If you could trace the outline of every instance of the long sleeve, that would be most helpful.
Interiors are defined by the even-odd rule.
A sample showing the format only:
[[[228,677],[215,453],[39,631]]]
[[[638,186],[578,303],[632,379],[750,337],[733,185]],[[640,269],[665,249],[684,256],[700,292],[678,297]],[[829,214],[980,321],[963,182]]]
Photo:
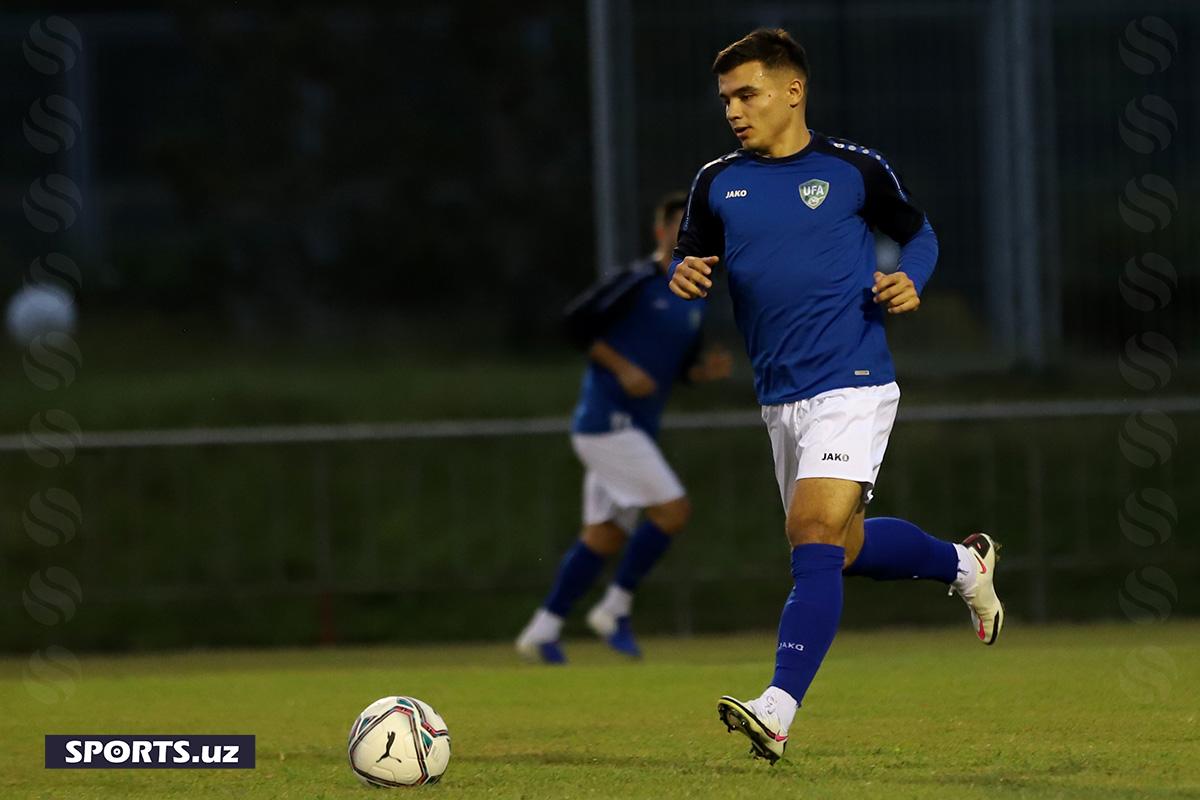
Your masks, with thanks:
[[[690,256],[705,257],[714,255],[724,257],[724,229],[720,219],[713,211],[709,202],[709,192],[716,176],[730,162],[728,157],[708,163],[698,171],[690,189],[685,214],[681,224],[678,240],[668,272],[668,277],[673,276],[675,268],[684,258]]]
[[[914,204],[899,178],[881,155],[876,153],[873,158],[869,156],[859,159],[864,178],[866,197],[861,214],[868,223],[901,245],[900,269],[912,279],[918,293],[922,292],[935,267],[939,250],[937,237],[924,212]]]

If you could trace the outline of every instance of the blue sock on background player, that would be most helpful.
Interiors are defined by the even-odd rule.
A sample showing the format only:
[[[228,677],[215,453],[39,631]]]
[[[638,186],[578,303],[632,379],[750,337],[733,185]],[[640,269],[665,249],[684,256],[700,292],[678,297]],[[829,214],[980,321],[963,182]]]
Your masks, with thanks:
[[[671,536],[665,533],[647,518],[636,529],[630,538],[614,577],[614,584],[629,592],[633,592],[640,582],[659,560],[670,546]]]
[[[565,618],[574,604],[585,594],[595,581],[604,566],[605,558],[592,550],[583,541],[577,541],[562,559],[555,582],[543,605],[545,609],[558,616]]]
[[[845,555],[844,547],[827,544],[805,544],[793,548],[791,557],[794,586],[781,614],[775,672],[771,685],[787,692],[797,704],[801,702],[820,666],[836,634],[843,605],[843,580],[842,571]]]
[[[865,520],[863,546],[857,558],[844,572],[849,576],[863,576],[882,581],[917,579],[928,579],[950,584],[958,577],[960,560],[958,550],[954,544],[932,537],[910,522],[899,518],[879,517]]]

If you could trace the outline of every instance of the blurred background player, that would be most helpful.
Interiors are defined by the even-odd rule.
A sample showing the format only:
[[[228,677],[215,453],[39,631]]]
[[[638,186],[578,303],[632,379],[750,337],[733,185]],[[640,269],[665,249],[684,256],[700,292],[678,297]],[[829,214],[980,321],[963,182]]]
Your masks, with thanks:
[[[693,184],[674,259],[671,287],[682,298],[707,298],[716,264],[723,260],[735,311],[755,372],[755,385],[771,441],[791,552],[793,588],[780,616],[775,675],[761,697],[745,702],[724,695],[717,704],[722,721],[750,738],[754,753],[773,762],[783,755],[793,717],[837,633],[843,602],[843,572],[881,580],[928,579],[946,584],[967,603],[977,639],[991,646],[1002,627],[1002,609],[993,587],[996,547],[986,534],[974,534],[959,544],[938,540],[906,520],[864,517],[894,422],[900,394],[884,330],[884,316],[915,311],[938,256],[938,241],[923,211],[915,206],[886,160],[875,150],[810,131],[806,123],[809,68],[806,53],[784,30],[758,30],[722,50],[713,65],[727,121],[743,148],[702,166]],[[901,244],[899,269],[888,276],[877,270],[872,227]]]
[[[550,593],[516,641],[517,652],[528,659],[561,664],[566,660],[559,641],[563,622],[575,603],[591,588],[608,558],[625,549],[604,598],[587,615],[588,626],[618,652],[633,657],[641,656],[630,625],[634,591],[687,523],[692,510],[683,486],[656,444],[662,413],[675,380],[708,381],[729,377],[732,361],[728,352],[717,349],[699,356],[704,305],[687,302],[673,294],[664,278],[674,250],[687,195],[681,192],[665,196],[656,207],[654,219],[656,251],[627,271],[600,282],[567,306],[567,325],[572,338],[587,349],[589,359],[573,420],[571,444],[586,469],[583,491],[583,528],[580,538],[565,555]],[[634,530],[640,512],[645,516]]]

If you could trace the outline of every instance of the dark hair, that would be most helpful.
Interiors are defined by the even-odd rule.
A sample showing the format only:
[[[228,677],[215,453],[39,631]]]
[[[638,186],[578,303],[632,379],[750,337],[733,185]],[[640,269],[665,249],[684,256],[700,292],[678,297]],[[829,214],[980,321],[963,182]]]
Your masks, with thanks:
[[[713,62],[712,71],[715,75],[721,75],[746,63],[760,61],[769,69],[790,66],[800,71],[807,80],[809,73],[809,66],[807,56],[803,47],[793,39],[787,31],[781,28],[777,29],[760,28],[747,35],[720,51]]]
[[[662,196],[655,207],[655,224],[664,224],[669,217],[675,213],[686,209],[688,196],[686,192],[678,191],[673,191]]]

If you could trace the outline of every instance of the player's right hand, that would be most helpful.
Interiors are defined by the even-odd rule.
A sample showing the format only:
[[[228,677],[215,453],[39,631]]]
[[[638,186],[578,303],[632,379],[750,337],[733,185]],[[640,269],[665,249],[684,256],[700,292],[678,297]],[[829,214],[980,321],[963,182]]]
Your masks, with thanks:
[[[641,398],[650,396],[657,391],[657,383],[650,375],[633,363],[629,363],[617,372],[616,376],[626,394],[633,398]]]
[[[677,265],[669,283],[670,290],[679,297],[689,300],[699,298],[707,297],[708,291],[712,286],[711,274],[712,268],[721,260],[716,256],[702,257],[688,256]]]

